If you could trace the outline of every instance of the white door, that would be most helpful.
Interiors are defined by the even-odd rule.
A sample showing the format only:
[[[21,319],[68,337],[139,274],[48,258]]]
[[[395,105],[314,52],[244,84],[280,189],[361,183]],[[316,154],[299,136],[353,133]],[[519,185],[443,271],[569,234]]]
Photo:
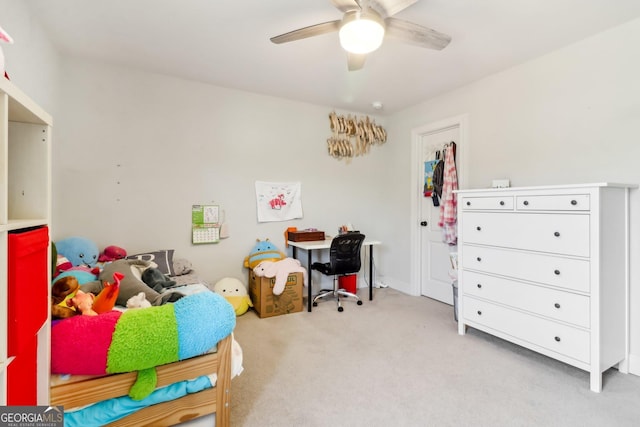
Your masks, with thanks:
[[[456,252],[458,247],[449,245],[443,242],[442,229],[438,225],[440,208],[435,206],[431,197],[422,196],[418,205],[418,210],[420,249],[420,294],[449,304],[453,304],[450,252]],[[460,133],[459,125],[455,125],[442,129],[437,129],[420,135],[418,151],[419,170],[424,171],[424,160],[433,159],[433,153],[438,150],[444,150],[444,145],[452,141],[456,143],[456,160],[460,154],[460,145],[459,141]],[[424,172],[418,176],[420,188],[424,185]]]

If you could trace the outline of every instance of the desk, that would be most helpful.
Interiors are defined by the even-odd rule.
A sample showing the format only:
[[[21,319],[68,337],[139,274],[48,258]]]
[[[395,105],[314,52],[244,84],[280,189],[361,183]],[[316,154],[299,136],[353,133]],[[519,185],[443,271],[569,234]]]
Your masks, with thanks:
[[[326,238],[325,240],[311,241],[304,241],[298,242],[288,241],[287,244],[292,247],[292,252],[293,258],[296,258],[298,248],[307,251],[307,259],[308,303],[308,311],[312,312],[312,273],[311,271],[312,255],[313,250],[329,249],[333,238]],[[372,300],[373,296],[373,284],[372,280],[373,268],[373,252],[371,246],[381,244],[381,241],[372,240],[365,238],[362,247],[369,246],[369,300]]]

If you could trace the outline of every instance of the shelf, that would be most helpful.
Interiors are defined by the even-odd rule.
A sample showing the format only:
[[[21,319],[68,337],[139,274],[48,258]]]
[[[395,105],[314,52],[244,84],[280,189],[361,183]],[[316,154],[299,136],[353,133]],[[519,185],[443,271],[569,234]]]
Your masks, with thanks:
[[[52,117],[47,113],[30,98],[8,80],[0,77],[0,90],[9,96],[9,120],[12,121],[37,124],[52,125]]]
[[[8,224],[0,224],[0,232],[9,231],[27,228],[46,225],[49,225],[47,220],[42,218],[32,219],[10,220],[9,219]]]
[[[39,326],[40,319],[32,316],[31,307],[25,308],[24,304],[9,304],[23,299],[18,283],[29,282],[30,289],[40,289],[38,296],[28,295],[32,302],[35,297],[40,304],[39,315],[43,314],[42,307],[47,307],[50,296],[50,279],[49,231],[41,237],[35,262],[30,259],[35,252],[13,250],[10,255],[9,241],[23,236],[12,236],[12,231],[24,231],[43,226],[50,227],[51,209],[51,140],[52,117],[7,79],[0,78],[0,253],[0,339],[0,405],[20,403],[45,405],[49,400],[49,368],[50,324],[47,316],[36,337],[30,340],[31,330]],[[9,357],[9,335],[13,338],[10,345],[15,346],[26,339],[28,346],[23,348],[17,358]],[[38,272],[37,276],[25,278],[25,272]],[[33,244],[27,241],[23,246],[34,250]],[[21,333],[21,328],[28,329],[27,335]],[[29,260],[19,264],[23,258]]]

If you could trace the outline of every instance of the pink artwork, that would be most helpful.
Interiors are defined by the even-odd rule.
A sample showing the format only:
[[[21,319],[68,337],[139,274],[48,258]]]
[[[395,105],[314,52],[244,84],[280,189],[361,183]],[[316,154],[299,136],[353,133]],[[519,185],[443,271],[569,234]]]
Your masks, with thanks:
[[[283,221],[294,219],[298,219],[303,217],[301,197],[301,186],[299,182],[272,182],[256,181],[256,197],[258,222]]]
[[[275,198],[271,199],[269,202],[271,209],[273,209],[280,210],[282,207],[287,205],[287,204],[284,198],[284,194],[277,194],[279,195]]]

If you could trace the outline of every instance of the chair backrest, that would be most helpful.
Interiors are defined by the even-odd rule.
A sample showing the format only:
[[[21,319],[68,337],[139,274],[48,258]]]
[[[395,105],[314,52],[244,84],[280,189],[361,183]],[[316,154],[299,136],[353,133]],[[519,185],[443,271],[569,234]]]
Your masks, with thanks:
[[[333,274],[346,274],[355,273],[359,271],[361,267],[361,250],[362,244],[366,236],[357,232],[344,233],[333,238],[330,249],[330,264]]]

